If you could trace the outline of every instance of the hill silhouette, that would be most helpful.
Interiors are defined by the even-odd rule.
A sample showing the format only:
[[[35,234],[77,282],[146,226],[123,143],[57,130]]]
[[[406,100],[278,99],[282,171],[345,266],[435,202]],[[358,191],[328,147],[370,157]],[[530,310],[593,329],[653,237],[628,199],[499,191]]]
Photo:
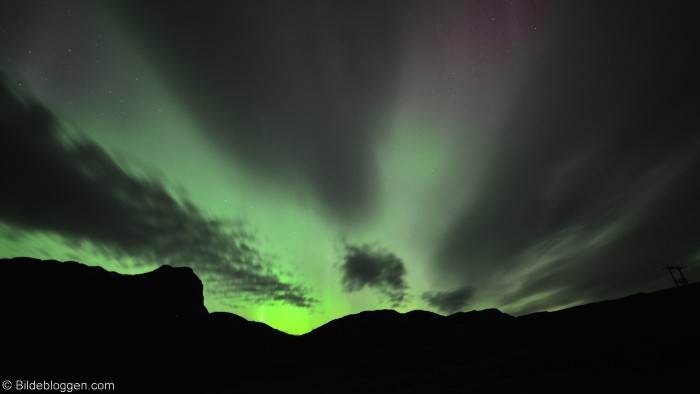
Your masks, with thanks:
[[[447,316],[424,311],[401,313],[392,310],[368,311],[336,319],[304,335],[293,336],[230,313],[209,313],[203,304],[203,285],[191,269],[165,266],[141,275],[123,275],[78,263],[16,258],[0,260],[0,311],[3,316],[2,330],[3,380],[114,382],[118,392],[349,393],[379,393],[536,392],[609,392],[641,388],[665,391],[684,383],[692,383],[700,361],[700,323],[697,317],[700,300],[700,286],[696,284],[575,307],[563,310],[513,317],[494,309],[457,313]]]

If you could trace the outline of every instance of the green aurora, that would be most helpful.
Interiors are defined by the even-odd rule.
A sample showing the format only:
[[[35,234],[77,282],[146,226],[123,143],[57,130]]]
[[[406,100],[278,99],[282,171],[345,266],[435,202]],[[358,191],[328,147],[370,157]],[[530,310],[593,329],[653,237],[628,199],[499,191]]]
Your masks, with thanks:
[[[310,106],[331,100],[340,113],[357,111],[347,123],[375,128],[354,140],[352,131],[334,137],[350,143],[323,142],[334,149],[329,160],[308,162],[304,144],[294,145],[294,138],[315,138],[292,130],[313,123],[304,119],[286,131],[282,121],[295,118],[291,115],[270,115],[271,139],[279,136],[284,154],[261,146],[245,132],[246,122],[228,124],[231,141],[212,130],[238,115],[226,111],[228,92],[211,93],[214,86],[239,86],[243,77],[226,75],[220,70],[243,61],[230,54],[231,48],[248,42],[246,37],[205,43],[193,54],[192,45],[208,38],[208,22],[195,19],[204,15],[248,10],[220,4],[198,13],[168,48],[156,30],[168,32],[195,3],[172,8],[152,27],[133,16],[138,6],[69,1],[3,3],[0,70],[17,95],[28,95],[51,111],[60,124],[60,134],[71,140],[88,140],[105,149],[116,163],[137,179],[154,179],[179,201],[190,201],[204,216],[245,228],[267,269],[282,282],[300,286],[313,302],[304,307],[284,300],[240,297],[214,276],[192,265],[205,284],[205,304],[210,311],[229,311],[293,334],[303,334],[330,320],[359,311],[394,307],[398,310],[429,309],[445,312],[496,307],[513,314],[560,307],[664,285],[663,271],[642,256],[664,256],[693,265],[700,251],[696,230],[677,242],[633,253],[630,262],[610,270],[592,261],[622,259],[618,250],[656,237],[639,230],[653,223],[673,234],[686,228],[686,223],[663,221],[650,213],[681,201],[689,220],[699,215],[676,193],[697,196],[697,187],[687,185],[698,165],[697,131],[689,131],[670,142],[643,133],[636,144],[614,144],[630,136],[580,137],[582,128],[616,129],[645,108],[610,106],[596,121],[586,118],[592,110],[642,94],[646,97],[679,97],[677,109],[695,100],[670,88],[675,82],[661,81],[640,94],[630,87],[653,72],[621,55],[612,77],[600,77],[596,71],[610,55],[606,50],[573,68],[547,66],[569,65],[555,48],[568,40],[609,40],[641,53],[647,40],[634,41],[610,26],[590,37],[573,21],[581,6],[534,2],[521,5],[441,2],[426,12],[420,3],[400,4],[381,2],[399,22],[378,20],[377,35],[398,26],[384,36],[367,37],[356,31],[328,34],[334,22],[351,25],[373,9],[368,5],[349,17],[319,6],[319,21],[302,12],[290,17],[288,26],[266,20],[253,33],[271,30],[272,38],[250,37],[251,47],[259,47],[261,55],[240,68],[248,71],[269,53],[278,54],[267,71],[284,87],[305,84],[297,63],[309,66],[306,55],[318,63],[310,84],[297,99]],[[24,226],[0,216],[0,257],[28,256],[45,259],[74,260],[124,273],[145,272],[169,260],[147,260],[93,239]],[[393,306],[384,290],[393,283],[378,276],[351,292],[343,283],[349,244],[396,255],[406,272],[398,278],[407,285],[402,303]],[[326,188],[341,184],[345,169],[330,177],[320,178],[317,168],[343,161],[345,152],[361,164],[346,171],[367,172],[368,192],[346,197],[361,208],[329,204]],[[604,86],[613,78],[635,74],[624,67],[633,67],[638,76],[609,88],[579,94],[570,108],[560,108],[555,86]],[[365,67],[350,60],[354,52],[342,53],[346,40],[390,65],[374,74],[358,76],[342,70]],[[465,287],[475,289],[452,309],[442,307],[428,295]],[[659,107],[658,117],[683,125],[697,125],[697,118]],[[278,100],[274,88],[263,85],[250,106]],[[567,127],[545,121],[549,110],[582,121]],[[317,53],[295,54],[311,36],[323,40]],[[214,47],[222,46],[222,66],[195,72],[191,69],[217,58]],[[684,33],[682,28],[650,46],[657,50]],[[627,198],[613,213],[598,211],[596,207]],[[512,190],[543,190],[535,205],[527,192],[514,197]],[[597,180],[606,171],[629,182],[608,183]],[[341,89],[346,75],[360,95],[351,96]],[[368,109],[355,102],[374,95],[382,96]],[[587,67],[594,69],[580,82],[569,76]],[[634,164],[618,175],[616,157]],[[692,50],[685,47],[673,52],[681,63]],[[681,80],[697,61],[697,55],[678,73]],[[493,243],[474,235],[470,226],[478,226]],[[575,200],[582,190],[591,190],[591,200]],[[182,48],[182,64],[173,61],[174,48]],[[155,16],[155,5],[143,10],[143,19]],[[393,52],[378,44],[375,39],[393,43]],[[268,2],[264,12],[284,13]],[[492,198],[498,188],[511,199]],[[333,88],[317,94],[314,83]],[[617,146],[625,152],[606,152],[604,146]],[[582,58],[599,49],[582,47]],[[549,126],[571,137],[543,131]],[[250,144],[250,159],[239,153]],[[303,108],[300,117],[315,113]],[[650,154],[654,145],[665,151]],[[246,26],[229,31],[238,35]]]

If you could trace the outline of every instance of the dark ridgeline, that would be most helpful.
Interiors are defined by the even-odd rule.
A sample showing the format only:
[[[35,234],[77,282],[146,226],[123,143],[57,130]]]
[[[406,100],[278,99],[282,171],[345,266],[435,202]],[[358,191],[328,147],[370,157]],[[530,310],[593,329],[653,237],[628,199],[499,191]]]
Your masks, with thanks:
[[[700,362],[700,321],[697,317],[700,300],[700,286],[696,284],[566,309],[558,312],[532,314],[516,318],[494,309],[459,313],[446,317],[426,311],[414,311],[403,314],[389,310],[364,312],[339,318],[302,336],[290,336],[261,323],[250,322],[230,313],[208,313],[203,304],[202,283],[191,269],[165,266],[143,275],[122,275],[77,263],[19,258],[0,260],[0,311],[2,317],[2,379],[114,382],[119,392],[256,393],[386,393],[395,392],[430,393],[485,392],[626,392],[643,387],[666,392],[682,383],[693,385]]]
[[[234,314],[208,312],[203,303],[203,284],[191,269],[165,266],[141,275],[123,275],[74,262],[43,261],[29,258],[0,259],[0,311],[3,317],[2,339],[4,359],[13,361],[1,370],[3,379],[113,382],[125,392],[199,392],[198,387],[214,388],[219,381],[234,388],[256,373],[261,365],[275,366],[277,359],[268,360],[268,355],[283,349],[289,336],[262,323],[250,322]]]

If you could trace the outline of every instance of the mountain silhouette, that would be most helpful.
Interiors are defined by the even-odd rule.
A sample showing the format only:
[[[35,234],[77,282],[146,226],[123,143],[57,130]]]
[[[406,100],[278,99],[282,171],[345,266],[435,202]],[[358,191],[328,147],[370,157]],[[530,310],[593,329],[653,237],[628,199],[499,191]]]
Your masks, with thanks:
[[[638,389],[666,391],[694,382],[700,362],[700,322],[700,286],[695,284],[565,309],[514,317],[494,309],[457,313],[447,316],[425,311],[401,313],[391,310],[368,311],[336,319],[302,336],[293,336],[230,313],[209,313],[203,303],[203,284],[191,269],[165,266],[140,275],[124,275],[78,263],[16,258],[0,260],[0,312],[2,316],[2,380],[45,380],[79,382],[113,382],[117,392],[258,393],[450,393],[477,392],[611,392]]]

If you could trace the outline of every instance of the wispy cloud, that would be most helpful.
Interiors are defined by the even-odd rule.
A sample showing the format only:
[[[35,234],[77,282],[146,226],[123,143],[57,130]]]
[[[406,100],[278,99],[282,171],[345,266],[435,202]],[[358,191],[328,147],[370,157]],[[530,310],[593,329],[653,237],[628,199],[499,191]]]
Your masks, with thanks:
[[[343,274],[342,281],[344,291],[349,292],[359,291],[366,287],[375,289],[388,298],[393,307],[398,307],[406,300],[408,286],[405,279],[406,271],[403,261],[394,254],[381,249],[377,245],[363,244],[361,245],[345,245],[345,253],[344,260],[340,267]]]
[[[464,286],[453,290],[432,292],[426,292],[422,295],[422,299],[432,307],[436,308],[442,312],[447,313],[452,313],[464,310],[469,304],[473,296],[474,292],[472,288],[468,286]]]
[[[281,302],[308,308],[315,301],[304,287],[281,281],[269,262],[262,258],[254,245],[254,236],[240,223],[211,218],[186,199],[171,194],[161,180],[136,177],[122,168],[98,145],[87,139],[71,140],[61,133],[59,124],[49,110],[32,99],[20,98],[13,94],[2,80],[0,86],[0,165],[4,170],[3,191],[0,195],[0,220],[25,231],[54,233],[72,241],[90,241],[115,255],[130,256],[141,262],[190,266],[201,275],[212,278],[212,283],[227,296],[245,298],[252,302]]]

